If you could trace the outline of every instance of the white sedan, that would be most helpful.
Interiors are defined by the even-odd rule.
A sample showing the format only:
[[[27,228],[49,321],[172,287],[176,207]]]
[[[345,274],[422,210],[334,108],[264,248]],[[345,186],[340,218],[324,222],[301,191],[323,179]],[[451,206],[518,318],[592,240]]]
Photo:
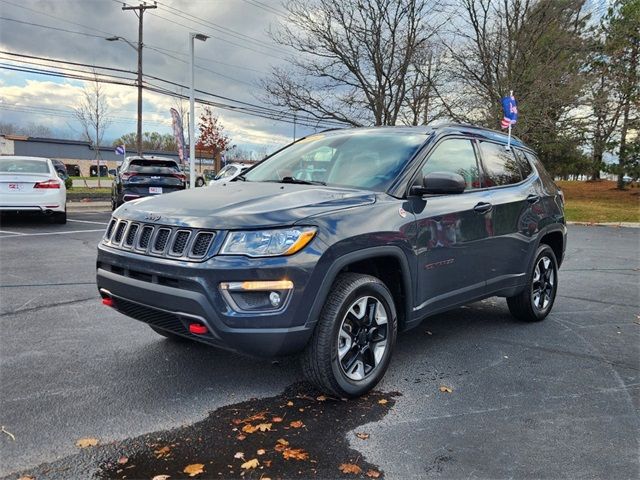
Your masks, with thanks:
[[[39,212],[47,215],[51,215],[54,222],[62,224],[66,223],[66,188],[64,182],[58,175],[50,159],[37,157],[4,156],[0,158],[0,211],[11,212]]]
[[[208,185],[210,186],[230,181],[241,174],[251,166],[249,165],[238,163],[231,163],[223,167],[214,178],[215,179],[209,181]]]

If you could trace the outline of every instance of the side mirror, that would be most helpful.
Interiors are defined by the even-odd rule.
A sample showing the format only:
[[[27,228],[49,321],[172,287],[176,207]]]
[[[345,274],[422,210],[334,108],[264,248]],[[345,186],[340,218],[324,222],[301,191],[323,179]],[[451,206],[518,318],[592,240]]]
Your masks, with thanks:
[[[64,172],[61,170],[56,170],[56,172],[59,178],[63,179],[61,180],[66,180],[68,177],[68,175]]]
[[[464,179],[461,175],[450,172],[433,172],[424,176],[423,179],[422,186],[414,185],[411,189],[411,193],[415,195],[436,194],[458,194],[463,193],[466,187],[466,183]]]
[[[111,169],[109,170],[108,171],[109,175],[114,176],[116,175],[116,171],[115,169]]]

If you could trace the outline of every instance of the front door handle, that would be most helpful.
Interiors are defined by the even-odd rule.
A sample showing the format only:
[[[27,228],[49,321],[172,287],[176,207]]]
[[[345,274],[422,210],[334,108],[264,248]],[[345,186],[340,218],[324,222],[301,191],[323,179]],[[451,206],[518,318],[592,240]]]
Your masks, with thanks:
[[[526,199],[528,203],[533,204],[537,203],[540,200],[540,196],[535,194],[529,194]]]
[[[492,203],[480,202],[474,208],[475,211],[479,213],[484,214],[488,212],[492,209]]]

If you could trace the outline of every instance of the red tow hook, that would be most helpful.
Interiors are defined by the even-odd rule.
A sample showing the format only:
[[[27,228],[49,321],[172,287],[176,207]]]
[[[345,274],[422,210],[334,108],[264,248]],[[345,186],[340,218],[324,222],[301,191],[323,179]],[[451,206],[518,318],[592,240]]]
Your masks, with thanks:
[[[191,323],[189,326],[189,332],[193,334],[202,335],[207,334],[208,330],[206,326],[198,323]]]
[[[104,297],[106,298],[102,298],[102,304],[105,305],[109,307],[113,307],[114,306],[114,302],[113,298],[109,297]]]

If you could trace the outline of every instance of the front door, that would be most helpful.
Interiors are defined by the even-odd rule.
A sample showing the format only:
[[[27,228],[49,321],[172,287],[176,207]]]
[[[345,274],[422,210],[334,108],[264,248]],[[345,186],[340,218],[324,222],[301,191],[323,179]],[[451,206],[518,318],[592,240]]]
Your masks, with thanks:
[[[481,186],[478,163],[472,141],[464,138],[445,138],[432,150],[418,178],[433,172],[452,172],[462,175],[466,183],[465,193],[453,195],[433,195],[422,198],[413,197],[410,202],[416,218],[416,242],[415,246],[418,262],[417,269],[418,273],[415,310],[418,315],[426,314],[477,298],[485,292],[486,276],[483,265],[483,258],[491,232],[491,211],[488,198],[491,192],[479,190]]]

